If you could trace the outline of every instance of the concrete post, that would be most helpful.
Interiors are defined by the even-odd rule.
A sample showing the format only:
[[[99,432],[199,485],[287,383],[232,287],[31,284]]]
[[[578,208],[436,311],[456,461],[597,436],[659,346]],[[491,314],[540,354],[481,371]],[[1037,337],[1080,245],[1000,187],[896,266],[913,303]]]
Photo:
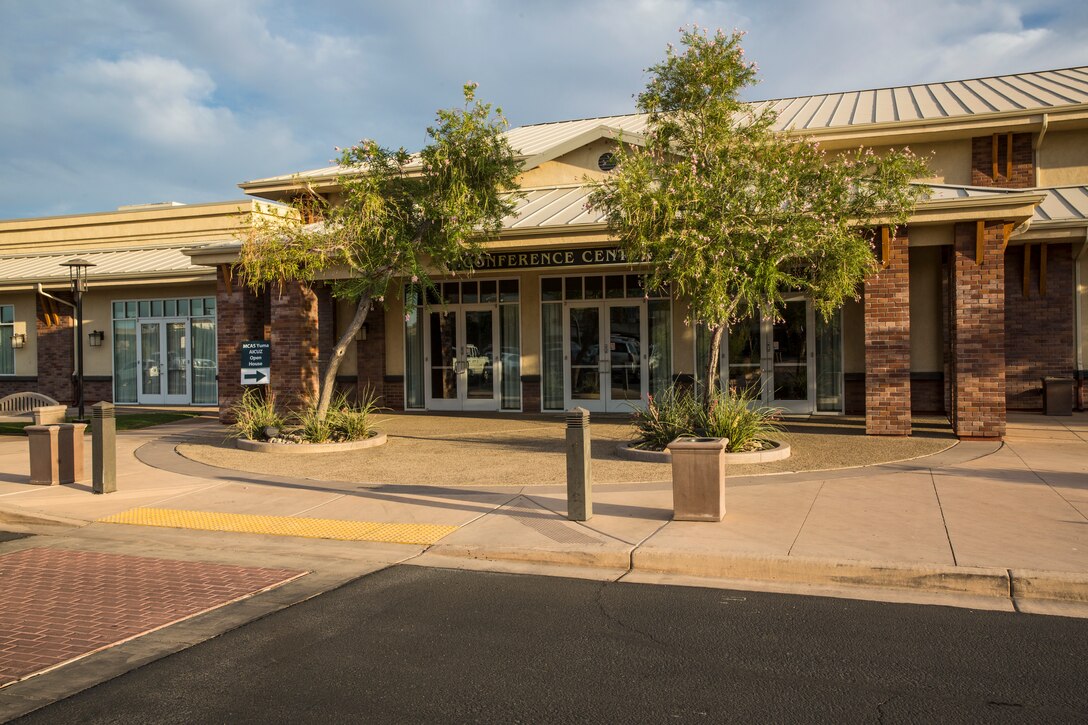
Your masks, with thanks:
[[[77,482],[83,479],[85,475],[84,466],[84,435],[88,424],[82,423],[60,424],[58,434],[59,474],[60,483],[64,484]]]
[[[579,406],[567,412],[566,443],[567,504],[567,518],[574,521],[586,521],[592,517],[591,436],[589,422],[590,416],[588,411]]]
[[[116,430],[115,407],[113,403],[103,401],[92,405],[92,489],[94,494],[102,494],[116,491]]]
[[[58,436],[59,425],[44,425],[42,426],[26,426],[23,431],[28,435],[30,463],[30,484],[57,485],[59,481]]]

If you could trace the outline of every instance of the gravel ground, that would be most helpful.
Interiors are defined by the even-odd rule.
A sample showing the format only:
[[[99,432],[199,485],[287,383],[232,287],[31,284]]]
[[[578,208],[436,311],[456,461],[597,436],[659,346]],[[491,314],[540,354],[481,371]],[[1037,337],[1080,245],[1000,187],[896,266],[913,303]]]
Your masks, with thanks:
[[[561,484],[565,482],[564,427],[563,417],[521,416],[514,417],[401,413],[384,415],[378,427],[388,435],[388,444],[375,448],[317,455],[275,455],[238,451],[230,440],[212,444],[182,444],[177,451],[192,460],[229,469],[330,481],[373,483],[448,485],[508,485]],[[729,475],[752,475],[861,466],[930,455],[956,443],[946,420],[915,419],[912,438],[865,437],[864,419],[852,417],[818,417],[788,422],[781,438],[792,446],[791,458],[771,463],[730,466]],[[624,417],[598,417],[591,424],[594,481],[600,483],[669,481],[671,477],[671,465],[628,461],[617,457],[615,448],[633,437],[633,427]]]

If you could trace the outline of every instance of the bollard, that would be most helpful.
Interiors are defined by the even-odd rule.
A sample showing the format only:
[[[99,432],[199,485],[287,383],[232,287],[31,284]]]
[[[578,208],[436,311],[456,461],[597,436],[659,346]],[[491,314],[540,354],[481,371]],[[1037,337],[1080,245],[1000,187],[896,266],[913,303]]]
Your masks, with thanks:
[[[59,481],[58,436],[59,425],[43,425],[41,426],[27,426],[23,429],[28,438],[30,461],[30,484],[57,485]]]
[[[589,421],[589,412],[583,408],[578,407],[568,411],[566,418],[567,425],[566,432],[567,498],[567,518],[574,521],[586,521],[592,517],[591,439]]]
[[[114,404],[103,401],[92,405],[92,491],[97,495],[116,491],[116,424]]]
[[[78,482],[84,478],[84,435],[88,424],[82,423],[60,424],[58,434],[59,482],[65,484]]]

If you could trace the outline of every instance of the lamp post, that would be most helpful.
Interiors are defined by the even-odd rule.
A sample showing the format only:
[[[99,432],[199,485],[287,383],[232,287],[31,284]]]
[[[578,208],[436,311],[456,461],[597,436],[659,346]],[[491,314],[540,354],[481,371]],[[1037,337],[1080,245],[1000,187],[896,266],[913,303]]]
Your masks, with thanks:
[[[82,297],[87,285],[87,269],[96,265],[83,259],[77,258],[60,264],[69,268],[69,275],[75,306],[76,323],[77,383],[78,420],[84,421],[84,374]]]

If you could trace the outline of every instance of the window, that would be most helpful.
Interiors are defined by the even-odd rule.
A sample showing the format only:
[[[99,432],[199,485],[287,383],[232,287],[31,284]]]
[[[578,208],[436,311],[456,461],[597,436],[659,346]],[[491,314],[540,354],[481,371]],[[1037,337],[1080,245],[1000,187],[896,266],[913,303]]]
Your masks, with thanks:
[[[14,331],[14,305],[0,305],[0,375],[11,375],[15,374],[13,341]]]

